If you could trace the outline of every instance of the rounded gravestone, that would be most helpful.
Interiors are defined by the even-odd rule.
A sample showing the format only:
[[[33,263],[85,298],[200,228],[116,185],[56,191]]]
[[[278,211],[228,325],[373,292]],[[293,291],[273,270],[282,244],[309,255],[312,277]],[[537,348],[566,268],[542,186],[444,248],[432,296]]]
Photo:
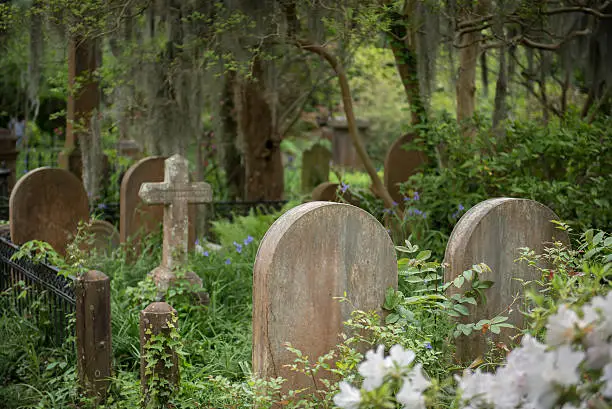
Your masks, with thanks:
[[[487,302],[471,308],[469,317],[462,318],[464,322],[475,323],[482,319],[491,319],[498,315],[510,317],[508,322],[523,329],[524,293],[525,288],[521,280],[528,281],[541,280],[541,272],[523,262],[514,262],[520,255],[520,247],[528,247],[538,254],[543,253],[545,247],[557,240],[569,246],[569,239],[566,232],[555,228],[551,220],[559,220],[558,216],[549,208],[533,200],[508,198],[498,198],[484,201],[471,208],[460,220],[455,227],[449,239],[445,254],[445,281],[450,282],[477,263],[483,263],[489,266],[492,271],[479,278],[493,281],[493,286],[485,292]],[[493,336],[493,341],[508,344],[516,331],[504,328],[499,336],[489,332],[484,335],[480,332],[469,337],[463,335],[456,339],[457,358],[464,363],[468,363],[479,357],[484,357],[488,347],[486,340],[489,336]],[[450,295],[464,292],[466,288],[458,289],[452,285],[448,289]]]
[[[127,171],[122,179],[120,193],[120,243],[132,242],[136,257],[140,249],[140,240],[150,234],[159,232],[163,219],[164,205],[146,205],[139,196],[140,186],[144,183],[164,182],[164,165],[165,157],[158,156],[144,158],[132,165]],[[193,248],[195,244],[195,219],[196,209],[194,205],[189,205],[189,249]]]
[[[330,168],[331,152],[325,147],[320,144],[315,144],[310,149],[303,152],[302,160],[301,183],[302,191],[305,193],[312,191],[317,185],[328,181]]]
[[[358,205],[358,199],[351,194],[349,190],[347,190],[344,192],[338,189],[341,184],[330,182],[325,182],[318,185],[312,192],[311,197],[313,201],[318,201],[339,202],[342,200],[354,205]]]
[[[292,371],[283,366],[294,363],[295,355],[286,350],[285,343],[289,342],[313,360],[328,352],[341,341],[340,334],[347,331],[342,322],[349,319],[353,309],[381,312],[386,290],[390,287],[396,288],[398,279],[396,256],[394,246],[384,228],[372,215],[352,205],[324,202],[311,202],[299,206],[286,213],[271,226],[261,242],[254,265],[253,288],[253,367],[258,375],[265,378],[281,376],[289,379],[284,388],[297,389],[315,386],[312,379]],[[344,293],[350,302],[341,302],[334,297],[343,297]]]
[[[387,153],[384,165],[384,183],[394,201],[403,206],[403,198],[398,184],[406,182],[411,176],[417,173],[419,169],[427,160],[424,152],[412,149],[408,150],[404,148],[405,145],[414,141],[416,135],[410,134],[406,134],[393,143]]]
[[[9,204],[9,214],[11,239],[13,243],[20,245],[32,240],[40,240],[49,243],[58,253],[65,255],[67,245],[75,236],[79,222],[89,220],[89,207],[87,195],[82,183],[75,175],[63,169],[51,168],[38,168],[28,173],[19,179],[11,193]]]
[[[87,242],[83,244],[83,249],[91,251],[95,249],[98,253],[109,254],[120,245],[120,240],[119,233],[113,224],[102,220],[91,220],[89,224],[85,229],[85,231],[89,237]]]

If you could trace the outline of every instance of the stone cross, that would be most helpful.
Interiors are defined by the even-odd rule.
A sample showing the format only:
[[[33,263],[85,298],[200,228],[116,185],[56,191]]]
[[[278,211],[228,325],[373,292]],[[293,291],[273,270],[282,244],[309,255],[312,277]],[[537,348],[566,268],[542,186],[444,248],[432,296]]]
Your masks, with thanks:
[[[189,183],[188,162],[184,157],[177,154],[165,160],[165,173],[164,182],[158,183],[143,183],[140,188],[139,195],[146,204],[164,204],[163,229],[163,240],[162,263],[160,267],[171,273],[176,267],[186,262],[188,249],[188,228],[189,224],[188,207],[189,203],[212,203],[212,190],[209,184],[203,182]]]

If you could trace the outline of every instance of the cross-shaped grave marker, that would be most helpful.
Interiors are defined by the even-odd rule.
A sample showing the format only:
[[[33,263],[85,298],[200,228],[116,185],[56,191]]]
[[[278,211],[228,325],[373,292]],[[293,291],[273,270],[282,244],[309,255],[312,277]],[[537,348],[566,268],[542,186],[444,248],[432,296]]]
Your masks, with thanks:
[[[189,223],[188,208],[190,203],[212,203],[212,190],[209,184],[202,182],[189,182],[188,161],[183,157],[177,154],[165,160],[165,167],[164,182],[158,183],[143,183],[140,188],[139,193],[140,198],[147,204],[164,204],[163,229],[163,239],[162,262],[153,274],[158,276],[156,281],[163,281],[162,287],[168,284],[174,275],[173,271],[176,267],[186,264],[188,248],[188,227]],[[158,282],[158,287],[162,284]]]

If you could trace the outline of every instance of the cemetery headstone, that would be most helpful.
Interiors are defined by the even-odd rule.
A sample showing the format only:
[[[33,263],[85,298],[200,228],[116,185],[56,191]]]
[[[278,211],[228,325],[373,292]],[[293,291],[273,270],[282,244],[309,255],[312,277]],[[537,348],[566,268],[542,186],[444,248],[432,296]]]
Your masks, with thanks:
[[[294,363],[295,355],[286,350],[285,343],[289,342],[313,360],[333,349],[341,341],[339,334],[348,332],[342,323],[350,317],[353,307],[360,310],[381,312],[386,290],[390,287],[396,288],[398,279],[395,248],[383,226],[367,212],[351,205],[326,202],[310,202],[292,209],[279,218],[268,230],[259,247],[254,267],[253,286],[253,367],[257,375],[265,378],[281,376],[288,379],[284,389],[300,389],[319,385],[319,381],[290,370],[284,366]],[[343,297],[344,293],[350,302],[341,302],[334,297]]]
[[[361,169],[363,165],[357,153],[349,133],[347,120],[344,118],[335,118],[331,120],[326,124],[333,129],[332,145],[333,163],[338,166],[346,168]],[[357,120],[357,125],[360,135],[363,136],[369,127],[369,122],[362,120]]]
[[[471,208],[459,221],[452,232],[445,252],[445,281],[450,282],[477,263],[484,263],[490,267],[492,272],[479,279],[494,281],[493,286],[485,292],[487,302],[471,308],[469,317],[464,318],[464,322],[475,323],[482,319],[491,319],[498,315],[509,317],[508,323],[523,329],[522,297],[515,301],[517,294],[520,298],[524,293],[524,285],[520,280],[529,281],[541,279],[541,273],[524,263],[514,262],[520,255],[519,247],[528,247],[538,254],[542,253],[546,245],[558,240],[569,245],[569,239],[566,232],[556,229],[551,220],[559,220],[558,216],[549,208],[533,200],[508,198],[497,198],[484,201]],[[502,342],[509,345],[509,337],[517,332],[504,328],[499,336],[489,332],[484,335],[480,332],[469,337],[463,336],[456,339],[457,350],[455,355],[462,363],[469,363],[487,352],[487,337],[492,336],[494,342]],[[449,289],[449,295],[465,292],[451,285]]]
[[[410,176],[414,175],[422,164],[426,163],[426,157],[424,152],[416,150],[406,150],[403,146],[414,141],[415,135],[411,134],[406,134],[393,143],[387,153],[384,165],[384,182],[386,187],[394,201],[401,205],[403,204],[403,199],[398,184],[407,181]]]
[[[85,229],[85,231],[90,240],[83,244],[83,250],[94,250],[99,253],[109,254],[120,245],[120,240],[119,233],[113,224],[102,220],[92,220]]]
[[[122,179],[120,193],[120,243],[130,243],[135,256],[139,255],[141,239],[148,235],[159,231],[163,218],[164,206],[155,204],[146,204],[139,196],[139,191],[142,184],[147,183],[164,182],[164,157],[147,157],[137,162],[129,168]],[[195,245],[195,217],[196,211],[195,207],[190,207],[189,240],[189,250]]]
[[[11,194],[9,202],[9,212],[11,239],[14,244],[21,245],[30,240],[41,240],[50,244],[58,253],[65,255],[67,245],[74,237],[77,231],[78,223],[89,219],[89,207],[87,195],[81,181],[73,174],[63,169],[51,168],[39,168],[27,173],[16,184]]]
[[[175,155],[165,160],[165,173],[163,182],[157,183],[143,183],[140,188],[139,195],[146,204],[158,204],[163,205],[163,236],[162,259],[161,265],[151,273],[159,289],[163,291],[175,280],[175,268],[187,265],[189,219],[188,204],[205,203],[212,203],[212,189],[206,182],[189,182],[188,163],[186,159],[179,155]],[[193,284],[203,285],[200,278],[194,273],[189,273],[188,279],[194,280]]]
[[[301,184],[303,193],[311,192],[317,185],[328,181],[329,175],[331,154],[329,150],[320,144],[316,144],[304,152],[302,158]]]
[[[342,191],[340,188],[339,190],[340,184],[331,182],[324,182],[317,186],[312,192],[311,197],[313,201],[317,201],[340,202],[342,198],[348,203],[355,205],[358,205],[358,199],[352,195],[349,190]]]

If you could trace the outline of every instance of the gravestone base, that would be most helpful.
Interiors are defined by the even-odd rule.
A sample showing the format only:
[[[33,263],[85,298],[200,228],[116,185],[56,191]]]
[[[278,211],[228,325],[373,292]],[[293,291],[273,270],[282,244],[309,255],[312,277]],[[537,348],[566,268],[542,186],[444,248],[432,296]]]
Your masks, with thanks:
[[[158,290],[158,295],[162,298],[169,288],[175,285],[178,279],[177,275],[166,267],[160,266],[149,272]],[[193,287],[192,295],[194,296],[200,305],[208,305],[210,301],[209,295],[203,288],[203,280],[195,273],[190,271],[185,273],[184,279]]]

